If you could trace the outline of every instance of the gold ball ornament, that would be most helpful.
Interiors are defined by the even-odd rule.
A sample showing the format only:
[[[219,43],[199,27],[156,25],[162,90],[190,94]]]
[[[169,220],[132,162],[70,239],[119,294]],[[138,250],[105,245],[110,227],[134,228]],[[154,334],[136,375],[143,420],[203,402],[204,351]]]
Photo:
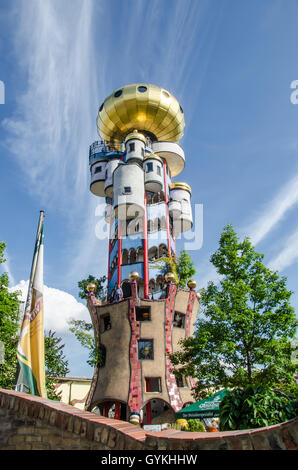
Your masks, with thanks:
[[[95,291],[96,287],[97,287],[95,283],[89,283],[86,288],[87,291],[90,292]]]
[[[165,281],[168,282],[176,282],[176,280],[175,275],[171,272],[167,272],[169,273],[166,273],[164,277],[165,277]]]
[[[195,289],[197,284],[195,280],[191,279],[190,279],[187,284],[187,286],[191,289]]]
[[[129,278],[132,282],[132,280],[138,280],[139,278],[139,273],[136,271],[132,271],[129,275]]]

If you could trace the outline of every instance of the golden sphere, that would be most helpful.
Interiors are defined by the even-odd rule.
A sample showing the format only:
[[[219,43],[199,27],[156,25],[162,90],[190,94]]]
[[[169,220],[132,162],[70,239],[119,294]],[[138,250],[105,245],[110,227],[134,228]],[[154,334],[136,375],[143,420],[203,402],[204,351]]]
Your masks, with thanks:
[[[174,273],[170,272],[166,273],[164,277],[166,282],[176,282],[176,279]]]
[[[138,280],[139,278],[139,273],[136,271],[132,271],[129,275],[129,278],[132,282],[132,280]]]
[[[95,283],[89,283],[86,288],[87,291],[90,292],[95,291],[96,287],[97,287]]]
[[[197,284],[195,280],[191,279],[190,279],[187,284],[187,286],[191,289],[195,289]]]
[[[102,139],[118,143],[122,142],[128,134],[136,129],[153,136],[160,141],[177,142],[182,138],[185,126],[184,115],[183,111],[177,99],[166,90],[155,85],[138,83],[125,86],[117,90],[107,97],[99,109],[97,121],[98,132]]]

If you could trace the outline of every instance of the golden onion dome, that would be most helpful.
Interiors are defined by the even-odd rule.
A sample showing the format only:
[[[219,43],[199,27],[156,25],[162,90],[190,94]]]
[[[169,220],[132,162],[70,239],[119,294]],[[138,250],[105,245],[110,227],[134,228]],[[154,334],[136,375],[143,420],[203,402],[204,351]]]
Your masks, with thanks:
[[[180,189],[188,191],[191,195],[191,188],[187,183],[183,182],[173,182],[172,184],[171,182],[170,189],[172,190],[176,189]]]
[[[112,93],[103,103],[99,109],[97,120],[98,133],[103,140],[115,142],[122,142],[128,134],[136,129],[148,135],[154,136],[157,140],[162,141],[177,142],[182,138],[184,130],[185,124],[183,111],[177,99],[166,90],[157,86],[149,84],[132,84],[123,87]]]
[[[125,139],[125,145],[129,140],[136,139],[141,140],[142,142],[146,144],[146,139],[144,135],[138,132],[139,131],[135,129],[135,130],[127,135]]]
[[[148,159],[153,159],[159,161],[161,163],[162,163],[162,159],[157,155],[155,153],[151,153],[149,154],[144,157],[144,161]]]

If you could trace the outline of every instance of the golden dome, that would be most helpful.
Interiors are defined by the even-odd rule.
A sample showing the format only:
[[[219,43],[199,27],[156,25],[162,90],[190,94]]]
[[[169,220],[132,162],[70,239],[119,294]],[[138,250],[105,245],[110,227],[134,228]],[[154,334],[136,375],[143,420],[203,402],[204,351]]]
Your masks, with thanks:
[[[145,133],[152,134],[160,141],[178,142],[182,137],[184,130],[185,124],[183,111],[178,101],[167,91],[157,86],[149,84],[131,84],[115,91],[108,97],[100,107],[97,120],[98,133],[104,140],[116,142],[122,142],[129,133],[137,129]]]
[[[157,155],[155,153],[151,153],[149,154],[144,157],[144,161],[148,159],[153,159],[159,161],[161,163],[162,163],[162,159]]]
[[[129,133],[126,137],[125,139],[125,143],[126,143],[130,140],[134,139],[138,139],[142,141],[142,142],[146,144],[146,139],[143,134],[139,133],[138,130],[134,129],[133,132]]]
[[[138,280],[139,278],[139,273],[136,271],[132,271],[129,275],[129,279],[132,280]]]
[[[188,191],[191,195],[191,188],[187,183],[183,182],[173,182],[172,184],[171,182],[170,189],[172,190],[176,189],[180,189]]]
[[[190,279],[187,284],[187,286],[191,289],[195,289],[197,284],[195,280],[191,279]]]

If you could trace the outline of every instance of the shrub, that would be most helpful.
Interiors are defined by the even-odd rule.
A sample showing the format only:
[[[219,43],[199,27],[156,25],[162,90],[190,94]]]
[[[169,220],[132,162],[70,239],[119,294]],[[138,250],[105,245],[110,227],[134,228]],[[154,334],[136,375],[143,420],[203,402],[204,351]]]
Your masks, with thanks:
[[[188,427],[190,432],[206,432],[205,427],[203,423],[197,419],[189,419],[188,422]]]
[[[255,428],[273,425],[295,418],[298,410],[298,401],[292,397],[286,396],[277,391],[272,390],[266,386],[254,386],[250,385],[243,389],[236,389],[228,392],[220,404],[220,431],[233,430],[237,430]]]

